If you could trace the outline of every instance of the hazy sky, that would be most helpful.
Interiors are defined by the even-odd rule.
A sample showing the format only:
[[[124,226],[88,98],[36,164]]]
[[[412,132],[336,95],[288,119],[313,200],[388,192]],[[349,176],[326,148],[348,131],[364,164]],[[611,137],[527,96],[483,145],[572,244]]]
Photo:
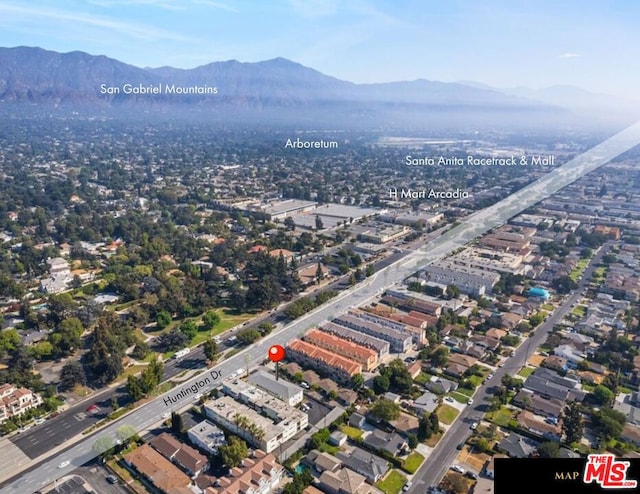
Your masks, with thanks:
[[[577,85],[589,90],[640,99],[640,1],[633,0],[247,0],[0,0],[0,46],[36,46],[62,52],[81,50],[95,55],[103,54],[137,66],[171,66],[187,68],[211,62],[234,59],[248,63],[282,56],[330,75],[354,82],[380,82],[421,78],[445,81],[476,81],[499,87],[525,86],[535,88],[561,84]]]

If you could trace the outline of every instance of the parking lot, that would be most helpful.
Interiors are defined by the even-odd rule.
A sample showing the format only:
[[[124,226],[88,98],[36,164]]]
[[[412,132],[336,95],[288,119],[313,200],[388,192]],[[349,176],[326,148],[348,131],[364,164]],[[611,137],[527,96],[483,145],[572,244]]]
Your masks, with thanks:
[[[86,483],[82,477],[74,476],[74,477],[62,483],[58,484],[56,490],[55,488],[53,492],[64,494],[81,494],[92,493],[95,491],[85,488]]]
[[[126,487],[119,482],[116,484],[112,484],[107,481],[107,477],[111,472],[94,460],[94,461],[75,470],[74,473],[82,478],[86,480],[93,492],[97,494],[126,494],[130,492]]]

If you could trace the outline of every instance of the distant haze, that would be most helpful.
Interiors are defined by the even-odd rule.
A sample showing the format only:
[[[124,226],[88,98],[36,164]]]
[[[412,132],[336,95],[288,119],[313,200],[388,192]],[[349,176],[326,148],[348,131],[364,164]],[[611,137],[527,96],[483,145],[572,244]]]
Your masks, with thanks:
[[[379,127],[427,126],[436,122],[453,126],[475,126],[487,121],[514,122],[521,124],[568,121],[587,112],[598,116],[599,120],[616,116],[622,109],[629,110],[632,106],[620,99],[595,95],[576,88],[566,87],[537,91],[524,88],[502,90],[472,83],[447,83],[424,80],[371,84],[356,84],[325,75],[316,70],[282,58],[253,63],[241,63],[236,61],[214,62],[188,70],[169,67],[140,68],[103,56],[95,56],[82,52],[59,53],[32,47],[0,48],[0,101],[9,105],[34,104],[90,110],[141,107],[152,110],[195,108],[212,118],[233,118],[245,112],[247,117],[259,120],[319,123]],[[169,86],[185,91],[195,88],[203,89],[204,93],[186,94],[169,92]],[[139,94],[130,89],[140,87],[148,93]]]

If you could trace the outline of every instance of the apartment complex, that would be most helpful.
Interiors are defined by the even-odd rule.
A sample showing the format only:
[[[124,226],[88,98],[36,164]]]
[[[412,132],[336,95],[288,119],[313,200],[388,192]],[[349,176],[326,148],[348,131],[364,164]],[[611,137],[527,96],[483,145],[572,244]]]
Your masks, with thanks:
[[[149,481],[159,492],[167,494],[194,494],[189,487],[191,484],[191,479],[177,467],[155,450],[149,444],[144,444],[133,451],[125,455],[124,459],[126,463]]]
[[[285,471],[283,467],[277,463],[275,457],[260,450],[256,450],[251,458],[244,459],[242,466],[232,468],[228,476],[217,479],[215,484],[209,487],[205,490],[205,494],[267,494],[276,489],[285,475]]]
[[[304,341],[352,360],[361,364],[364,371],[369,372],[376,368],[379,362],[376,352],[373,350],[337,336],[315,329],[306,333],[304,337]]]
[[[0,424],[13,417],[20,416],[28,410],[36,407],[42,405],[42,398],[37,394],[26,388],[18,388],[11,384],[0,384]]]
[[[472,267],[459,265],[449,260],[444,260],[425,267],[423,270],[424,277],[429,281],[433,281],[445,285],[454,285],[458,287],[461,292],[471,295],[480,296],[490,293],[493,287],[500,280],[500,274]]]
[[[307,414],[292,406],[282,400],[244,380],[238,378],[223,381],[222,390],[225,394],[240,402],[248,405],[262,415],[264,415],[272,420],[283,429],[283,434],[282,441],[286,441],[299,431],[307,427],[308,423],[308,418]]]
[[[391,329],[397,332],[401,335],[411,337],[413,343],[419,346],[423,345],[426,341],[423,330],[418,327],[416,327],[393,320],[377,314],[359,309],[350,309],[349,314],[381,326]]]
[[[205,416],[209,419],[244,439],[253,445],[270,453],[282,443],[281,439],[285,431],[271,420],[263,416],[258,412],[228,396],[224,396],[215,400],[207,401],[204,405]]]
[[[335,335],[341,338],[371,349],[375,351],[379,359],[381,359],[389,355],[390,347],[389,342],[381,339],[361,332],[333,322],[329,322],[321,325],[319,329],[324,332]]]
[[[255,386],[240,379],[224,380],[222,390],[227,396],[206,402],[204,406],[205,415],[214,422],[243,438],[254,445],[265,451],[270,452],[308,426],[308,418],[307,414]]]
[[[328,375],[337,381],[346,382],[350,382],[354,375],[361,373],[363,369],[361,364],[314,345],[298,339],[294,339],[289,343],[287,353],[288,357],[292,360],[297,361],[302,365],[312,367]]]
[[[339,324],[386,341],[390,344],[391,351],[398,353],[404,353],[412,346],[412,335],[407,334],[367,320],[349,311],[349,313],[341,315],[334,319],[334,322]]]
[[[210,455],[217,455],[219,446],[227,445],[224,432],[215,425],[208,421],[204,420],[190,428],[187,432],[187,436],[192,443],[203,451]]]
[[[276,380],[272,374],[263,370],[258,370],[248,377],[247,381],[286,403],[290,406],[293,407],[301,403],[304,399],[303,390],[301,387],[283,380]]]

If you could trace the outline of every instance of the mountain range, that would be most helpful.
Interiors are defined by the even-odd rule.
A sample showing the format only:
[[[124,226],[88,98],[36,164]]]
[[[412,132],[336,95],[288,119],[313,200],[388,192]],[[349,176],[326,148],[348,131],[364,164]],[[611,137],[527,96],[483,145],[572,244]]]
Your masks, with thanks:
[[[521,88],[505,90],[468,82],[448,83],[424,80],[370,84],[357,84],[331,77],[282,57],[255,63],[243,63],[236,61],[215,62],[190,69],[136,67],[105,56],[95,56],[79,51],[60,53],[33,47],[0,48],[0,103],[66,106],[88,110],[118,108],[184,108],[227,115],[246,112],[272,114],[296,114],[307,119],[351,116],[355,118],[367,118],[412,121],[426,114],[464,114],[495,113],[517,115],[521,119],[526,115],[567,115],[588,101],[605,104],[610,101],[576,88],[558,90],[538,91]],[[144,95],[124,94],[101,94],[101,86],[121,88],[127,83],[135,86],[174,85],[184,87],[208,85],[217,89],[217,94],[193,95],[159,94]]]

